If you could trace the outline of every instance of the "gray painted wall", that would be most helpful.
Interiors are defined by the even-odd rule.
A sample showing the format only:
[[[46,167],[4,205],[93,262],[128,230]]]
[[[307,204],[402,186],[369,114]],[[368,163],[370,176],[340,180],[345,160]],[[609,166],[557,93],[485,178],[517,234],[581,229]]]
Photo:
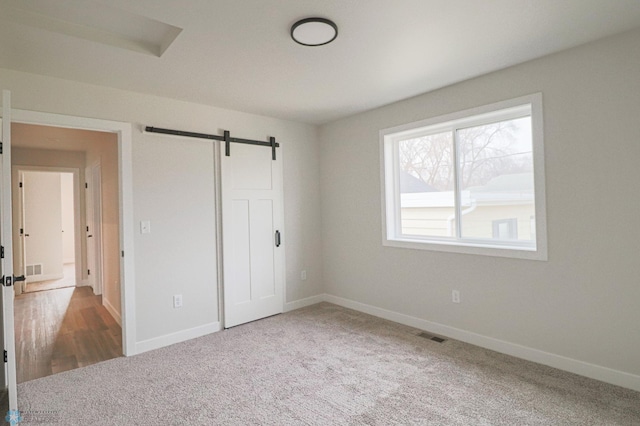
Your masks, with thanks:
[[[324,283],[329,294],[520,345],[636,375],[640,374],[640,261],[640,240],[638,183],[640,179],[640,78],[640,31],[636,31],[546,57],[322,126],[320,130],[322,184]],[[381,201],[379,133],[381,129],[537,92],[543,93],[549,259],[545,262],[384,247],[381,243]],[[451,304],[451,289],[461,290],[462,304]]]

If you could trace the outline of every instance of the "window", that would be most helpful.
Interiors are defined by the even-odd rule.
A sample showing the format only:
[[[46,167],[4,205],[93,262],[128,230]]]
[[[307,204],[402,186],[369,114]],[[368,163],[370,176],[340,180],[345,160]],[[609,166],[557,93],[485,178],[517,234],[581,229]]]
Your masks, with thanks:
[[[384,245],[392,246],[546,260],[546,220],[544,191],[541,94],[529,96],[389,129],[381,131],[381,154],[383,159]]]

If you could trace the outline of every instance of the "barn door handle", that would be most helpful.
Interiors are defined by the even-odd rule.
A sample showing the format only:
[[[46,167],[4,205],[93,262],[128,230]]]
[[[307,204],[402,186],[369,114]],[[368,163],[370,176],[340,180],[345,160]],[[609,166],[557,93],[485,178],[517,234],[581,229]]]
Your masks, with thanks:
[[[276,247],[279,247],[281,244],[281,235],[279,230],[276,230],[275,235],[275,243]]]

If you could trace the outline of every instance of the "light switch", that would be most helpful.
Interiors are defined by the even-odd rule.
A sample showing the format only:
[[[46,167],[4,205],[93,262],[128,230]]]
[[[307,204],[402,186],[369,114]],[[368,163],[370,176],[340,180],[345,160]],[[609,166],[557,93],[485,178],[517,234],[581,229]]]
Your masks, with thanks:
[[[140,224],[140,230],[141,234],[146,234],[150,233],[150,221],[146,220],[147,221],[141,221]]]

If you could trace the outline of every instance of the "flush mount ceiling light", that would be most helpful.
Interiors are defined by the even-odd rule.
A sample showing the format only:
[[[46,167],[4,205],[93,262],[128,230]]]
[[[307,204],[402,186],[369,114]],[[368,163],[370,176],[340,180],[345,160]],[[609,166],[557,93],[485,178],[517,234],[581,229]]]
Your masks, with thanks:
[[[338,34],[338,29],[336,24],[330,20],[323,18],[314,17],[312,18],[307,18],[297,21],[291,28],[291,36],[294,41],[305,46],[319,46],[327,44],[335,40]]]

